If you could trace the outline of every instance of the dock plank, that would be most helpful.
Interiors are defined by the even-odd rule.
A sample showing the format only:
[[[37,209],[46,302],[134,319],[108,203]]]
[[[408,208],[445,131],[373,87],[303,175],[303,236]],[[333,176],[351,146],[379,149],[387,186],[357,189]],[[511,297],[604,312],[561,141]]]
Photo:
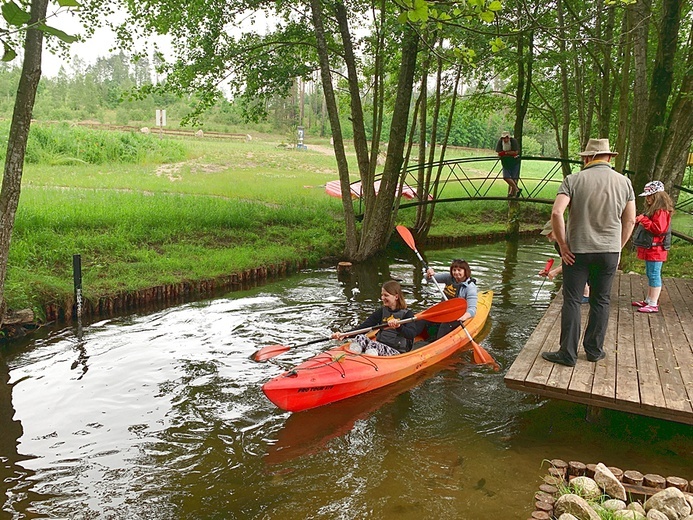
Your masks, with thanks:
[[[639,409],[640,403],[640,397],[634,340],[632,302],[636,300],[637,296],[633,294],[632,285],[633,276],[620,276],[619,289],[617,303],[619,311],[618,320],[618,329],[616,342],[612,347],[615,353],[616,363],[616,384],[615,399],[631,403]],[[638,280],[638,288],[641,285]]]
[[[561,293],[552,301],[533,333],[505,376],[505,385],[511,388],[547,397],[561,399],[599,407],[604,407],[693,425],[693,280],[665,278],[660,303],[660,312],[655,314],[638,313],[630,302],[642,299],[647,290],[647,279],[639,275],[618,273],[613,283],[610,318],[605,341],[606,358],[596,363],[586,361],[581,341],[578,361],[575,367],[566,367],[547,362],[541,358],[541,352],[559,349]],[[583,332],[588,310],[583,305],[582,326]]]

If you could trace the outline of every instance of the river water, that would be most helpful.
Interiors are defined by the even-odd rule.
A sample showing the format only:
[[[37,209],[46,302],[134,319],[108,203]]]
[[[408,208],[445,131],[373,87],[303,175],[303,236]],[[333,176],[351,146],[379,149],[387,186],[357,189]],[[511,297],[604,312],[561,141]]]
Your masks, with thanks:
[[[0,436],[1,518],[138,519],[439,519],[527,519],[533,509],[533,496],[547,470],[547,459],[558,458],[693,478],[693,429],[689,426],[606,410],[597,421],[588,421],[583,405],[543,399],[505,388],[503,377],[543,314],[558,286],[535,276],[553,252],[546,242],[534,240],[427,251],[429,263],[439,272],[454,258],[467,258],[482,289],[494,289],[496,297],[481,343],[503,366],[498,373],[472,364],[468,354],[458,354],[413,378],[375,392],[295,415],[277,409],[262,395],[261,384],[282,370],[277,364],[252,362],[250,355],[261,346],[278,343],[295,345],[351,327],[377,307],[381,282],[393,277],[400,279],[415,313],[440,300],[436,290],[421,281],[421,270],[406,245],[339,280],[333,268],[307,270],[289,278],[212,300],[187,304],[149,314],[125,316],[71,328],[45,330],[25,342],[4,347],[0,358]],[[327,342],[293,349],[275,360],[290,367],[329,346]]]

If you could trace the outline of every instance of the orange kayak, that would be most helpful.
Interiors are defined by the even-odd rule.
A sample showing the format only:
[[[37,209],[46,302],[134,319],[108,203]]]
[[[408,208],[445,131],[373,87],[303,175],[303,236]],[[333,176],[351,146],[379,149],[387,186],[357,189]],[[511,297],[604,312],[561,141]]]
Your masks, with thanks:
[[[349,342],[319,354],[292,369],[272,379],[263,385],[262,389],[268,399],[281,409],[294,412],[314,408],[371,391],[404,379],[442,360],[460,349],[471,350],[471,342],[461,327],[444,337],[417,348],[404,354],[393,356],[374,356],[353,353],[348,350]],[[476,316],[465,323],[466,328],[472,336],[477,335],[485,325],[492,303],[493,291],[479,293]]]

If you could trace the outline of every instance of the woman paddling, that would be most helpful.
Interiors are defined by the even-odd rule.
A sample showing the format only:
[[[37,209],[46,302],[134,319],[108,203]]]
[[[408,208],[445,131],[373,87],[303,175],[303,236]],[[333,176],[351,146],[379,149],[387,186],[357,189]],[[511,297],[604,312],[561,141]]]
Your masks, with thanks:
[[[454,322],[445,323],[440,325],[437,336],[439,338],[447,334],[459,326],[461,322],[468,320],[476,315],[478,296],[478,290],[475,279],[471,277],[471,269],[468,263],[462,259],[454,259],[450,266],[449,273],[444,273],[436,274],[430,266],[426,272],[427,278],[433,279],[437,282],[444,283],[445,286],[443,291],[447,298],[464,298],[467,302],[467,309],[464,315]]]
[[[381,291],[381,298],[383,305],[353,330],[368,328],[385,323],[389,325],[379,330],[373,340],[362,334],[356,335],[349,348],[354,353],[364,353],[368,355],[390,356],[410,351],[417,332],[417,327],[414,322],[400,324],[399,320],[415,317],[412,311],[408,309],[399,283],[392,280],[383,284]],[[336,332],[331,335],[332,339],[340,340],[349,335],[348,331],[344,333]]]

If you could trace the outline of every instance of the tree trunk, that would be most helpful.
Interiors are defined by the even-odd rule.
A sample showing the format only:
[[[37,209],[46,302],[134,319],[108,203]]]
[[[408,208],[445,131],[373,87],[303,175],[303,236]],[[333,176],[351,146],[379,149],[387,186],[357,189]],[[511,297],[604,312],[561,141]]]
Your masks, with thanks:
[[[396,217],[396,213],[393,209],[396,188],[400,178],[409,121],[409,114],[417,57],[419,36],[410,26],[406,25],[403,30],[403,36],[401,48],[401,61],[397,78],[397,92],[393,109],[393,115],[389,137],[388,152],[382,175],[381,186],[372,211],[364,216],[363,225],[359,249],[353,260],[362,261],[382,250],[386,245],[392,231]]]
[[[667,104],[671,93],[674,77],[674,61],[676,53],[681,11],[683,0],[663,0],[661,22],[659,27],[657,53],[653,70],[647,108],[647,121],[643,133],[642,145],[638,151],[637,168],[633,184],[636,192],[641,191],[646,183],[654,178],[654,173],[659,159],[659,155],[664,142]]]
[[[601,68],[602,72],[602,77],[600,94],[599,99],[599,133],[598,137],[609,137],[610,133],[610,128],[612,108],[612,102],[611,95],[612,87],[611,83],[613,38],[615,18],[615,8],[611,6],[607,8],[606,25],[601,36],[601,40],[600,47],[603,60]]]
[[[628,8],[629,26],[632,30],[633,54],[634,68],[633,97],[634,101],[632,109],[630,129],[630,158],[629,165],[632,170],[638,170],[638,160],[644,137],[642,130],[645,126],[646,114],[647,85],[648,69],[647,55],[648,51],[649,29],[651,14],[651,0],[637,0]]]
[[[562,123],[560,131],[560,137],[557,142],[561,158],[568,159],[569,147],[570,124],[571,120],[570,94],[568,77],[567,64],[565,60],[560,60],[559,65],[561,84],[562,106]],[[566,38],[565,23],[563,11],[563,0],[559,0],[557,6],[557,11],[559,27],[559,51],[561,55],[566,56]],[[565,177],[571,173],[570,165],[566,162],[562,162],[562,174]],[[556,132],[558,135],[558,128]]]
[[[348,161],[346,156],[337,102],[333,87],[328,49],[326,41],[322,9],[320,0],[311,0],[312,17],[315,30],[317,49],[319,56],[321,79],[325,97],[325,102],[330,123],[336,160],[339,173],[346,230],[345,235],[345,255],[349,258],[356,257],[358,250],[358,239],[353,204],[350,194],[350,185]]]
[[[41,75],[41,67],[43,32],[34,28],[39,22],[45,20],[48,0],[31,0],[31,16],[24,45],[24,57],[9,134],[2,186],[0,190],[0,326],[6,309],[4,289],[11,238],[20,196],[24,160],[35,98]]]
[[[688,48],[684,78],[671,110],[666,127],[666,132],[663,144],[655,170],[654,178],[662,180],[667,188],[667,192],[678,198],[678,193],[671,188],[673,184],[681,185],[685,172],[688,155],[693,139],[693,100],[693,33],[689,33]]]
[[[534,57],[534,34],[533,30],[529,30],[525,33],[521,33],[518,40],[524,42],[518,45],[518,84],[516,94],[515,110],[514,135],[518,142],[520,150],[522,150],[522,142],[524,130],[524,123],[530,102],[531,94],[532,80]]]
[[[630,62],[632,46],[632,38],[630,32],[629,17],[624,15],[623,22],[623,30],[621,35],[622,61],[621,80],[619,84],[619,105],[618,110],[617,133],[615,149],[619,154],[615,159],[615,169],[620,172],[624,170],[628,157],[628,117],[630,112],[629,107],[630,73]]]
[[[419,134],[417,183],[417,192],[421,193],[426,191],[426,184],[425,180],[426,174],[426,150],[428,107],[428,74],[430,66],[431,52],[426,52],[421,65],[421,75],[419,101]],[[416,217],[414,225],[414,229],[418,229],[425,218],[426,209],[424,205],[419,205],[416,209]]]

